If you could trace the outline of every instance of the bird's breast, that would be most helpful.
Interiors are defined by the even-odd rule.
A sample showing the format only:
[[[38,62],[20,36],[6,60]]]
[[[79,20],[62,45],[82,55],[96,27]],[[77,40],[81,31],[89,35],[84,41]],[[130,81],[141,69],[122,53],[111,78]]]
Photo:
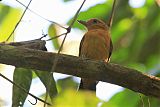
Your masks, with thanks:
[[[110,40],[109,33],[107,31],[103,30],[90,30],[92,31],[88,31],[84,36],[85,36],[84,39],[82,46],[80,55],[91,59],[100,60],[104,60],[108,58],[109,56],[109,46],[110,42],[109,44]]]

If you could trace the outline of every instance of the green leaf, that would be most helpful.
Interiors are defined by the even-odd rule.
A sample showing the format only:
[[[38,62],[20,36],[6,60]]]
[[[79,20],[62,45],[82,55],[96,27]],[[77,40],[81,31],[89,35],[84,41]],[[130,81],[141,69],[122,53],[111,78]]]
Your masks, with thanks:
[[[11,33],[16,25],[20,17],[20,13],[21,13],[20,9],[16,8],[14,8],[7,6],[3,4],[0,4],[0,42],[3,41],[5,41]],[[12,38],[10,40],[14,38],[12,36]]]
[[[51,39],[52,38],[54,37],[57,36],[56,26],[53,24],[51,24],[48,29],[48,33]],[[52,39],[52,42],[55,49],[59,49],[60,45],[57,38],[56,39]]]
[[[39,77],[41,81],[44,85],[46,88],[47,92],[48,92],[51,99],[52,99],[56,96],[58,92],[56,87],[56,83],[52,74],[51,73],[46,71],[47,72],[43,71],[39,71],[37,70],[35,71],[34,71],[38,77]]]
[[[25,89],[28,93],[31,85],[32,77],[32,71],[28,69],[20,68],[15,68],[13,78],[13,82]],[[27,94],[23,91],[21,90],[23,89],[17,88],[17,87],[13,85],[12,101],[12,107],[17,107],[21,105],[22,107],[24,103],[26,98],[27,98]]]
[[[137,104],[140,99],[140,98],[139,94],[134,92],[127,89],[125,89],[125,90],[116,94],[107,102],[102,105],[102,107],[136,107]]]
[[[4,5],[0,5],[0,14],[1,12],[0,19],[0,25],[2,23],[5,18],[9,13],[11,8],[8,6]]]
[[[58,79],[57,82],[58,91],[61,92],[65,91],[67,89],[72,89],[70,88],[75,89],[77,89],[78,85],[78,83],[73,80],[73,77],[66,77],[68,78]]]
[[[77,93],[77,90],[66,90],[66,91],[60,94],[59,95],[54,101],[54,103],[53,107],[97,107],[97,105],[99,101],[99,100],[96,96],[94,92],[88,91],[78,91]]]
[[[107,15],[105,14],[109,14],[111,6],[110,3],[112,2],[108,1],[102,4],[98,4],[92,7],[85,11],[81,12],[80,13],[78,17],[78,20],[87,20],[91,18],[98,18],[103,20],[106,21],[106,17]],[[73,25],[73,29],[74,28],[84,29],[84,26],[80,25],[82,24],[76,23]],[[67,24],[70,24],[73,19],[72,17],[71,20],[69,20]]]

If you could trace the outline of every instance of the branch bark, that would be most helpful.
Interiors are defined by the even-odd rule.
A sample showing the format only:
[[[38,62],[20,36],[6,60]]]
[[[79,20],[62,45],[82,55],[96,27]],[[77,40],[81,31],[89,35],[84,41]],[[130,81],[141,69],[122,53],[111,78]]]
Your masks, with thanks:
[[[55,67],[55,72],[60,73],[67,74],[80,77],[87,78],[92,78],[93,80],[97,80],[107,82],[114,84],[116,84],[134,91],[139,92],[145,95],[149,96],[153,96],[159,98],[160,98],[160,78],[157,77],[144,74],[136,70],[132,69],[119,65],[111,63],[108,64],[104,62],[100,61],[91,60],[87,59],[83,59],[79,57],[61,54],[60,53],[59,58],[56,68]],[[39,70],[46,72],[50,72],[53,64],[53,61],[57,54],[55,53],[47,52],[38,50],[23,48],[25,47],[17,47],[8,45],[0,44],[0,63],[16,66],[16,67],[20,67]]]

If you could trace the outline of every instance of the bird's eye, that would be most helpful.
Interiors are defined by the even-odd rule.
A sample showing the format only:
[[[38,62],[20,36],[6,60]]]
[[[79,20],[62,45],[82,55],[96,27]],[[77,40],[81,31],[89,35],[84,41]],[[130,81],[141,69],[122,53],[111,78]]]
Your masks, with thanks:
[[[93,23],[96,24],[99,22],[97,20],[93,20]]]

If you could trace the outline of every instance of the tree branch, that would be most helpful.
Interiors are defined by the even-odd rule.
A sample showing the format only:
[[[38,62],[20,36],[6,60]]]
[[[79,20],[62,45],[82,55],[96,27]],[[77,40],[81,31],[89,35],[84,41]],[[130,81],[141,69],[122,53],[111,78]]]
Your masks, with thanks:
[[[154,76],[150,76],[146,74],[144,74],[136,70],[121,66],[122,65],[112,64],[113,63],[108,64],[104,62],[85,59],[83,59],[79,57],[67,55],[59,54],[58,56],[59,58],[55,71],[56,72],[86,78],[92,78],[93,80],[97,80],[119,85],[126,88],[130,89],[136,92],[139,92],[148,96],[153,96],[159,98],[160,98],[160,79]],[[2,44],[0,44],[0,63],[11,65],[18,67],[22,67],[26,68],[33,69],[50,72],[52,67],[54,58],[58,55],[57,54],[43,51],[30,49]]]

